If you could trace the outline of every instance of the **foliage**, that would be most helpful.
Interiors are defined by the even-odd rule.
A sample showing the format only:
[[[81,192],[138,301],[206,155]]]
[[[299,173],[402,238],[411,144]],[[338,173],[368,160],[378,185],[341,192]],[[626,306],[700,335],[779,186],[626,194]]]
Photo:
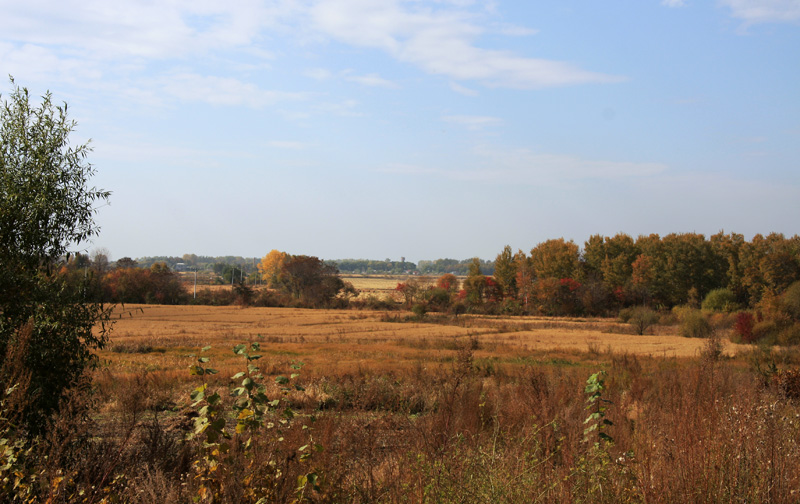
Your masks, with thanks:
[[[231,409],[236,423],[232,430],[227,427],[227,412],[222,395],[210,391],[206,376],[216,374],[217,370],[206,367],[209,357],[199,357],[196,364],[190,366],[190,373],[201,377],[202,383],[191,394],[192,406],[197,412],[193,429],[187,438],[200,440],[197,454],[192,463],[196,496],[195,502],[218,502],[236,496],[236,502],[266,503],[280,501],[282,487],[286,487],[291,476],[285,469],[285,460],[296,459],[305,464],[309,463],[314,453],[322,451],[322,446],[315,443],[307,425],[301,425],[309,442],[298,448],[291,448],[291,455],[283,455],[284,436],[293,426],[296,414],[286,398],[291,390],[304,391],[303,386],[290,384],[300,375],[294,372],[289,376],[276,376],[275,383],[280,387],[281,397],[270,399],[267,395],[267,388],[261,381],[264,377],[255,362],[261,358],[259,343],[235,345],[233,352],[243,357],[246,369],[232,376],[231,381],[241,380],[240,385],[229,392],[234,399]],[[296,502],[303,501],[309,492],[320,490],[318,473],[312,470],[298,476],[294,493]],[[269,450],[266,461],[255,456],[265,448]],[[301,364],[292,364],[293,370],[299,371]],[[203,353],[211,348],[205,346]]]
[[[17,344],[18,329],[33,320],[28,352],[22,358],[31,374],[31,394],[34,398],[24,413],[24,423],[34,432],[41,432],[45,427],[47,417],[56,410],[65,391],[96,361],[92,351],[105,345],[109,329],[107,309],[87,298],[85,286],[57,273],[57,263],[74,246],[91,238],[99,231],[93,220],[96,208],[108,200],[110,193],[87,185],[96,171],[86,160],[90,149],[86,143],[72,148],[69,138],[76,124],[67,117],[67,105],[55,105],[50,94],[46,94],[38,106],[32,105],[28,90],[16,86],[0,108],[0,265],[0,356],[7,356],[9,348]],[[3,390],[14,385],[7,376],[0,376],[0,386]]]
[[[454,275],[450,273],[445,273],[438,278],[435,285],[439,288],[449,292],[451,295],[456,294],[459,290],[459,282],[458,278]]]
[[[795,321],[800,322],[800,281],[798,281],[789,286],[783,294],[781,298],[781,307],[783,312],[789,317]]]
[[[547,278],[578,278],[580,274],[580,256],[578,246],[572,241],[566,241],[562,238],[548,240],[539,244],[530,251],[530,259],[534,274],[538,279]]]
[[[275,286],[279,285],[279,277],[284,264],[289,256],[286,253],[273,249],[267,255],[263,257],[258,265],[258,269],[263,279],[268,286]]]
[[[645,306],[639,306],[620,311],[620,318],[632,326],[636,334],[642,335],[652,326],[658,323],[659,319],[658,313]]]
[[[736,317],[736,321],[734,327],[734,332],[742,343],[752,343],[754,339],[753,331],[755,323],[755,319],[751,313],[747,312],[739,312]]]
[[[425,275],[439,275],[447,273],[466,276],[474,260],[474,259],[457,260],[455,259],[443,258],[445,259],[427,260],[422,260],[418,262],[417,268],[420,274]],[[492,261],[484,260],[479,260],[479,265],[482,271],[487,274],[493,274],[495,266]]]
[[[384,274],[399,275],[408,273],[417,269],[415,264],[410,262],[402,261],[355,259],[336,260],[336,265],[339,270],[344,273],[353,273],[373,275],[378,274]]]
[[[604,404],[612,404],[608,399],[603,398],[603,392],[605,389],[605,371],[600,371],[589,376],[584,391],[587,396],[585,409],[590,412],[584,422],[585,427],[584,432],[584,441],[589,441],[590,436],[593,432],[597,432],[597,438],[594,446],[598,446],[602,443],[613,443],[613,438],[606,432],[608,427],[613,425],[612,421],[608,419],[606,414],[607,408]]]
[[[298,255],[285,258],[278,275],[278,288],[295,299],[309,306],[318,307],[329,305],[339,293],[347,287],[341,279],[335,266],[327,264],[318,258],[313,256]]]
[[[731,312],[736,310],[739,307],[734,294],[729,288],[719,288],[713,290],[708,293],[703,301],[702,306],[703,310],[722,312]]]
[[[108,301],[121,303],[180,304],[188,302],[189,296],[179,277],[167,267],[165,263],[154,263],[150,269],[134,268],[117,268],[108,273],[103,279],[104,299]]]
[[[516,270],[513,254],[510,246],[506,245],[501,253],[495,258],[495,265],[494,278],[499,287],[502,298],[510,298],[515,299],[517,295]]]
[[[463,288],[465,292],[467,303],[473,306],[479,306],[483,303],[486,289],[486,278],[481,269],[480,259],[474,258],[470,265],[467,277],[463,283]]]
[[[681,313],[681,335],[685,337],[696,338],[705,338],[711,335],[713,329],[707,318],[705,316],[700,310],[688,308]]]

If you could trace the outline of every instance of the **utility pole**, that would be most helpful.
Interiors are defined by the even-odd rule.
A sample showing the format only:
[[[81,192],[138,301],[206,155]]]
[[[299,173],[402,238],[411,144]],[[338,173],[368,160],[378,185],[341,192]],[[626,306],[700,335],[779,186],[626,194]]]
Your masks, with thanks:
[[[196,299],[197,283],[197,266],[195,266],[194,269],[194,289],[193,298]]]

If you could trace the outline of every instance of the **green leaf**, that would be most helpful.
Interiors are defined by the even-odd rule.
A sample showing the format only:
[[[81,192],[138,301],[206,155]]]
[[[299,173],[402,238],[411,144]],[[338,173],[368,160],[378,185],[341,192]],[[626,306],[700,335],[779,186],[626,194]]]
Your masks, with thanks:
[[[281,376],[276,377],[275,381],[277,384],[284,385],[289,383],[289,379],[286,377],[282,375],[279,375]]]
[[[202,357],[198,359],[198,362],[202,363],[206,363],[210,361],[210,358],[206,357]]]
[[[244,344],[238,344],[233,347],[233,352],[238,355],[240,355],[245,354],[246,350],[246,345]]]
[[[201,352],[205,352],[211,349],[212,348],[209,344],[209,346],[206,346],[201,349]]]
[[[205,368],[205,373],[208,374],[217,374],[219,371],[215,369],[211,368]]]
[[[246,374],[243,372],[239,372],[237,373],[230,378],[233,380],[235,380],[240,378]]]

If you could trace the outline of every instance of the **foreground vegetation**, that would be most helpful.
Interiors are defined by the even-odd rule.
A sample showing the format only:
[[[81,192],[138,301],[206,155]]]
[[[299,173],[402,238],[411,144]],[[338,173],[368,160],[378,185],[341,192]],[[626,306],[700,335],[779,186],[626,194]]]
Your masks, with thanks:
[[[48,436],[6,448],[2,473],[6,501],[95,502],[281,502],[796,502],[800,487],[800,407],[799,352],[791,350],[721,348],[711,341],[614,333],[625,326],[609,320],[537,319],[515,328],[512,319],[461,318],[457,325],[391,322],[379,314],[322,310],[147,307],[129,307],[102,357],[105,367],[94,374],[94,394],[72,394],[52,423]],[[694,358],[636,352],[648,340],[669,339],[699,343]],[[561,348],[559,336],[568,332],[585,337],[585,349]],[[11,412],[26,396],[17,389],[6,400],[4,411]],[[605,346],[604,337],[624,336],[629,347]],[[549,337],[548,346],[528,347],[528,342]]]

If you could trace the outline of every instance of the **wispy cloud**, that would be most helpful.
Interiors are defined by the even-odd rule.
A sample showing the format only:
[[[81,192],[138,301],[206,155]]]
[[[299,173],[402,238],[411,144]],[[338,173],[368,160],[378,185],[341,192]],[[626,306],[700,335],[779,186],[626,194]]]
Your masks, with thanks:
[[[785,22],[792,23],[800,22],[800,1],[796,0],[720,0],[721,4],[730,8],[732,16],[743,20],[748,24],[767,23],[781,23]]]
[[[450,88],[454,91],[465,96],[474,97],[479,95],[479,92],[473,89],[468,88],[459,84],[456,82],[450,82]]]
[[[123,57],[169,59],[190,54],[202,54],[210,50],[249,45],[255,41],[262,30],[290,12],[290,8],[280,1],[267,5],[256,0],[243,0],[234,4],[204,0],[177,0],[169,2],[105,2],[101,0],[65,0],[55,3],[44,0],[32,0],[4,6],[0,29],[8,39],[24,41],[41,46],[65,46],[87,58],[112,59]]]
[[[622,77],[587,71],[564,62],[520,56],[508,51],[484,49],[473,43],[486,29],[471,21],[475,16],[464,10],[442,8],[435,10],[422,5],[414,9],[411,4],[390,0],[329,0],[316,2],[308,12],[316,30],[336,40],[355,46],[383,50],[400,61],[416,65],[428,73],[443,75],[459,81],[477,81],[489,86],[526,89],[577,84],[619,82]]]
[[[306,99],[307,95],[303,93],[266,90],[253,83],[244,82],[234,78],[228,78],[213,76],[206,76],[188,72],[186,73],[175,73],[161,78],[158,87],[165,93],[182,101],[192,101],[203,102],[215,105],[239,105],[259,108],[280,102]]]
[[[477,175],[486,180],[509,180],[521,183],[555,183],[586,179],[612,179],[649,176],[663,172],[668,168],[661,163],[599,160],[584,159],[577,156],[560,154],[540,153],[527,149],[510,150],[479,146],[472,151],[481,160],[484,168],[475,170]]]
[[[666,172],[668,167],[662,163],[594,160],[563,154],[537,153],[528,149],[502,149],[484,146],[473,148],[469,161],[459,165],[458,169],[429,168],[413,165],[394,163],[380,170],[387,173],[426,175],[461,181],[500,184],[533,185],[538,186],[567,184],[582,180],[610,180],[632,178],[646,178]]]
[[[494,25],[494,30],[501,34],[508,36],[523,37],[535,35],[540,32],[539,30],[516,25],[505,23],[497,25]]]
[[[662,0],[661,4],[665,6],[673,8],[685,6],[685,1],[683,0]]]
[[[400,87],[395,83],[389,80],[383,78],[376,74],[372,73],[365,75],[352,75],[345,77],[346,80],[370,87],[380,87],[392,89],[396,89]]]

